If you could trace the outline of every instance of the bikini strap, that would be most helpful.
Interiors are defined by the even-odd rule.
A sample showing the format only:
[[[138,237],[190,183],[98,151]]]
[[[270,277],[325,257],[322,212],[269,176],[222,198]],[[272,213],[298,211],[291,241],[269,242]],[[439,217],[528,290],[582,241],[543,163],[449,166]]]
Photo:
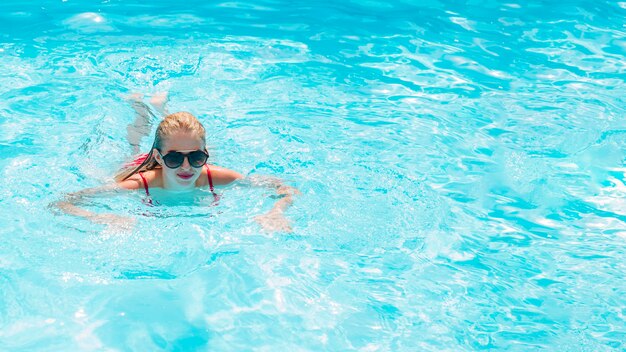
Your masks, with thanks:
[[[146,194],[148,197],[150,196],[149,191],[148,185],[147,181],[143,175],[143,174],[144,173],[140,172],[138,173],[141,178],[143,182],[143,184]]]
[[[214,188],[212,180],[212,178],[209,166],[206,164],[205,164],[207,172],[207,176],[210,188],[210,190],[213,195],[214,199],[212,203],[213,206],[215,206],[219,204],[219,202],[220,196],[214,192]]]
[[[207,172],[207,176],[211,192],[214,192],[214,188],[212,180],[212,178],[209,166],[206,164],[205,164]]]

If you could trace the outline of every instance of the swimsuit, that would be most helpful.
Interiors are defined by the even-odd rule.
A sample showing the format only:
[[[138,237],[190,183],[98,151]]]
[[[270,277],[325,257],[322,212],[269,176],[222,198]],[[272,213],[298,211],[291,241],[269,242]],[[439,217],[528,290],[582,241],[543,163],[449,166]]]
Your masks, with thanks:
[[[137,155],[133,161],[123,164],[122,168],[135,167],[136,167],[144,163],[144,162],[147,158],[149,154],[148,153],[145,153]]]
[[[211,175],[210,169],[207,164],[203,165],[206,167],[207,173],[207,177],[210,188],[211,193],[212,193],[214,198],[213,205],[217,205],[218,202],[220,197],[214,192],[214,188]],[[154,205],[153,203],[149,192],[148,183],[144,176],[142,172],[138,172],[139,176],[141,177],[146,194],[147,198],[145,202],[146,204],[150,205]]]

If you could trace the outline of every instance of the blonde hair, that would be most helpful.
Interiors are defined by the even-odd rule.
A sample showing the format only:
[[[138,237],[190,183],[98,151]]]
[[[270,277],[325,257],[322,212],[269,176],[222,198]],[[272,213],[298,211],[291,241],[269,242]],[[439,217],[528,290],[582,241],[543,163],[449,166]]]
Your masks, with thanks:
[[[205,144],[206,140],[206,133],[204,128],[197,118],[189,112],[177,112],[168,115],[160,122],[157,128],[154,141],[152,147],[143,160],[139,165],[133,162],[127,164],[115,175],[114,180],[117,182],[121,182],[127,179],[137,173],[142,172],[160,167],[154,155],[154,149],[160,150],[164,139],[177,132],[188,132],[197,135]],[[141,156],[134,160],[140,160]]]

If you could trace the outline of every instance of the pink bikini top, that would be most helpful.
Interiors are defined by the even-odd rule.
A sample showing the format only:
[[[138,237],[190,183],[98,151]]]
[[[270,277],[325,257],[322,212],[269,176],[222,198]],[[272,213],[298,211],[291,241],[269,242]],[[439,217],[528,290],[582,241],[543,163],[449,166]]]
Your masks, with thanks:
[[[207,173],[208,182],[209,184],[211,193],[213,194],[214,200],[213,204],[215,205],[218,201],[219,200],[219,196],[214,192],[214,188],[211,174],[210,169],[207,164],[203,165],[206,167]],[[146,203],[150,205],[153,205],[152,199],[151,199],[149,191],[148,183],[144,176],[142,172],[138,173],[142,180],[143,185],[146,193],[147,199]]]

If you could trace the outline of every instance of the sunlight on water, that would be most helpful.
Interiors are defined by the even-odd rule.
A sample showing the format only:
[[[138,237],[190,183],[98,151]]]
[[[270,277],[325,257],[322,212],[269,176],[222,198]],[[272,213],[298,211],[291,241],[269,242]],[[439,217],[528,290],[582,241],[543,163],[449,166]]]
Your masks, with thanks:
[[[0,42],[0,238],[0,350],[253,350],[500,350],[624,350],[626,338],[625,313],[626,192],[624,83],[626,38],[623,23],[626,7],[622,2],[553,3],[365,1],[309,4],[273,1],[137,5],[120,1],[32,3],[11,0],[0,4],[3,33]],[[145,205],[141,192],[98,198],[86,206],[91,211],[129,216],[136,222],[131,230],[100,225],[59,213],[51,204],[70,192],[107,183],[132,151],[124,136],[134,114],[126,98],[135,91],[150,95],[169,91],[169,110],[194,112],[206,126],[211,162],[250,175],[271,175],[284,179],[302,192],[288,212],[294,233],[264,233],[253,218],[269,210],[275,200],[272,190],[236,185],[218,189],[222,199],[215,205],[209,192],[202,190],[181,196],[153,190],[160,206]],[[146,151],[153,141],[146,137],[141,146]]]

